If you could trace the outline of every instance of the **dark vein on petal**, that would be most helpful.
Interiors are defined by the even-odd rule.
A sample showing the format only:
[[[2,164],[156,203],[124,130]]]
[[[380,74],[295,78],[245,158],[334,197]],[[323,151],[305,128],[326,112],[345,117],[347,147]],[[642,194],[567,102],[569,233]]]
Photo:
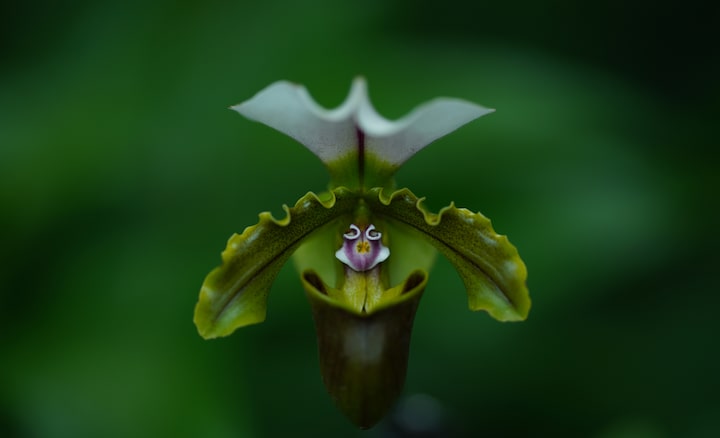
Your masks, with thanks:
[[[242,295],[242,293],[247,287],[250,284],[265,271],[268,267],[272,266],[275,262],[285,256],[288,251],[315,230],[310,230],[310,231],[302,235],[293,241],[286,249],[270,259],[265,263],[249,277],[244,282],[240,281],[233,285],[230,289],[235,291],[229,299],[225,303],[213,319],[213,325],[216,324],[220,317],[225,313],[229,306],[233,303],[235,299]]]
[[[364,179],[365,157],[365,134],[360,128],[356,126],[356,137],[358,145],[358,166],[359,184],[361,188],[364,188]]]
[[[310,234],[342,216],[342,213],[336,215],[332,215],[325,221],[315,227],[311,227],[307,232],[303,233],[282,251],[265,262],[253,273],[248,277],[246,277],[246,281],[238,281],[229,289],[235,291],[213,318],[213,325],[215,325],[221,316],[225,313],[228,308],[242,293],[247,287],[251,283],[278,260],[283,257]],[[267,223],[258,222],[258,225],[267,225],[271,224],[281,228],[283,226],[278,224],[273,220],[269,218]],[[332,206],[326,207],[316,198],[314,201],[327,209],[336,208],[338,200],[337,197]],[[289,216],[292,218],[292,211]],[[299,200],[296,205],[299,205]]]
[[[431,234],[419,226],[404,219],[393,215],[390,216],[394,219],[414,229],[446,248],[453,253],[457,254],[469,264],[474,267],[491,282],[496,285],[501,292],[503,297],[513,308],[518,309],[513,300],[494,278],[471,258],[467,256],[463,252],[455,250],[451,245]],[[437,225],[426,224],[431,227],[435,227],[442,222],[442,216],[441,214]],[[391,198],[391,205],[395,198]],[[418,210],[418,211],[423,217],[422,211]],[[411,202],[411,207],[416,208],[412,203]]]

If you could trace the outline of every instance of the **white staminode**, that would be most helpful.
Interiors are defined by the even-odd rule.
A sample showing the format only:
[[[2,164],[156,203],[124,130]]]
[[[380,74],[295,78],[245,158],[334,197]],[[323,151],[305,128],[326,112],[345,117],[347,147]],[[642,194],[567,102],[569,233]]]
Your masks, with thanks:
[[[248,118],[265,124],[295,139],[308,148],[324,162],[329,163],[348,154],[358,147],[357,129],[364,134],[365,150],[394,166],[399,166],[417,152],[435,140],[453,131],[472,120],[494,111],[460,99],[446,98],[437,98],[418,107],[406,116],[396,121],[390,121],[378,114],[369,100],[365,79],[359,77],[354,80],[349,94],[344,103],[332,110],[325,109],[315,102],[305,87],[285,81],[275,82],[245,102],[231,108]]]
[[[344,240],[343,245],[335,253],[336,258],[355,271],[360,272],[370,270],[388,258],[390,254],[390,250],[384,246],[381,240],[382,235],[371,223],[363,232],[356,224],[351,224],[347,233],[343,234]]]

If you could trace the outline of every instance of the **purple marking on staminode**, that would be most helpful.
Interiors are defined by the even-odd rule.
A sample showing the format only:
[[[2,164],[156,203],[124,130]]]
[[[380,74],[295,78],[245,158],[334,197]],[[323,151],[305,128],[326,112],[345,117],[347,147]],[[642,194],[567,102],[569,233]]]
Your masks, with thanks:
[[[344,240],[342,247],[336,251],[336,258],[355,271],[362,272],[369,270],[373,268],[388,258],[390,253],[389,249],[383,245],[381,240],[382,234],[376,230],[374,225],[369,225],[365,230],[361,230],[357,225],[351,224],[347,233],[343,234]]]

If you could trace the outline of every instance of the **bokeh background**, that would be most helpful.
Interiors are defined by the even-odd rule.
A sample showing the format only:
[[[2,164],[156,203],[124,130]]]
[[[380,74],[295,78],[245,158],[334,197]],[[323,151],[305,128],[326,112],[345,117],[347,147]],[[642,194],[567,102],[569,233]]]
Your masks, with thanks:
[[[577,2],[363,1],[69,1],[34,0],[2,2],[0,38],[0,437],[84,437],[467,436],[710,437],[720,432],[717,249],[718,163],[713,150],[717,147],[718,59],[713,39],[719,16],[711,2]],[[358,432],[333,406],[320,381],[311,313],[292,266],[284,268],[270,294],[268,320],[220,340],[202,341],[192,323],[193,308],[204,276],[217,265],[227,237],[256,222],[258,211],[282,212],[281,205],[327,185],[325,170],[313,155],[287,137],[226,110],[277,79],[303,83],[326,108],[340,104],[357,74],[367,77],[375,107],[390,119],[400,117],[416,105],[437,95],[462,97],[498,110],[428,147],[403,168],[397,178],[437,209],[451,201],[484,213],[519,249],[528,267],[533,310],[525,323],[500,323],[468,310],[461,282],[446,260],[439,260],[416,318],[405,396],[389,418],[369,432]]]

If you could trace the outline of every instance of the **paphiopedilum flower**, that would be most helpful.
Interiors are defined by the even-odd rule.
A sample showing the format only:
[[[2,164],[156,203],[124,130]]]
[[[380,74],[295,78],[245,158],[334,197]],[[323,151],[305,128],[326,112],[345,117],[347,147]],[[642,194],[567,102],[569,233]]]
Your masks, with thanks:
[[[389,121],[378,114],[369,101],[364,79],[355,79],[350,94],[341,106],[331,111],[318,106],[303,87],[286,82],[274,83],[247,101],[233,107],[239,113],[293,137],[320,158],[330,172],[330,190],[318,195],[311,192],[300,198],[293,207],[283,206],[287,216],[279,220],[266,212],[260,214],[258,223],[231,237],[222,255],[222,265],[211,272],[203,283],[193,320],[203,338],[227,336],[237,328],[265,320],[267,296],[276,274],[293,254],[315,321],[323,382],[336,404],[354,423],[364,428],[374,425],[396,400],[404,383],[413,320],[437,250],[451,261],[464,282],[470,310],[483,310],[502,322],[526,319],[530,306],[524,264],[505,236],[497,235],[486,217],[451,204],[436,213],[429,212],[409,189],[396,190],[392,176],[405,161],[428,144],[492,110],[458,99],[439,98],[423,105],[398,121]]]

